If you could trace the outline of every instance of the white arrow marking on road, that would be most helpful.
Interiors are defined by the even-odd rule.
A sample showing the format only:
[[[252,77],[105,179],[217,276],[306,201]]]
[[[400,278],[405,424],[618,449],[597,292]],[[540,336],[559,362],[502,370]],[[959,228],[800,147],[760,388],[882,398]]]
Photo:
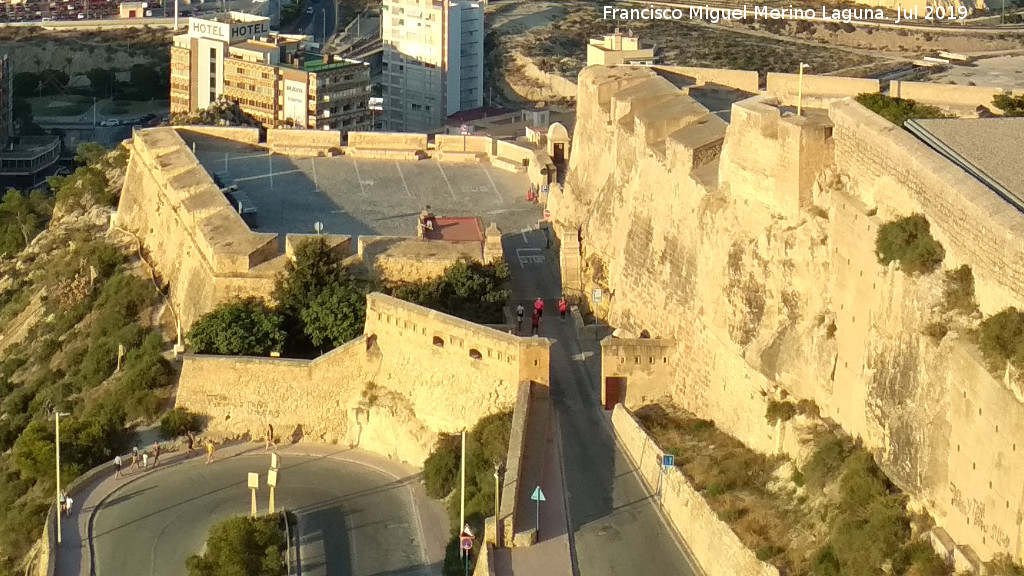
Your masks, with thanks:
[[[580,361],[585,361],[589,357],[594,355],[594,352],[590,351],[585,351],[583,352],[572,356],[573,360]]]
[[[528,240],[527,235],[528,232],[532,232],[530,228],[523,228],[521,231],[522,236],[524,241],[524,243],[529,244]]]

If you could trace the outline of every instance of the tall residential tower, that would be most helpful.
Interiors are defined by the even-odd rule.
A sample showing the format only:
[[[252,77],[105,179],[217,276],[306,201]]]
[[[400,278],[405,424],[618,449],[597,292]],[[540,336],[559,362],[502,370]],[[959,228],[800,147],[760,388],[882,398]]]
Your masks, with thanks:
[[[484,2],[468,0],[383,0],[381,24],[384,49],[384,67],[382,85],[384,100],[384,125],[386,130],[420,132],[430,132],[443,128],[447,117],[458,112],[483,106]]]

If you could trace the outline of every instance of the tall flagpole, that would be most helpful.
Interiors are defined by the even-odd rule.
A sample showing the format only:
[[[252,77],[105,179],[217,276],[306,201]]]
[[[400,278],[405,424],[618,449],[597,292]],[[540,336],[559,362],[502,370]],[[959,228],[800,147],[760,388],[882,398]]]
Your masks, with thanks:
[[[461,483],[460,498],[461,502],[460,509],[460,521],[459,528],[461,533],[465,525],[465,484],[466,462],[466,433],[464,430],[462,433],[461,470]]]

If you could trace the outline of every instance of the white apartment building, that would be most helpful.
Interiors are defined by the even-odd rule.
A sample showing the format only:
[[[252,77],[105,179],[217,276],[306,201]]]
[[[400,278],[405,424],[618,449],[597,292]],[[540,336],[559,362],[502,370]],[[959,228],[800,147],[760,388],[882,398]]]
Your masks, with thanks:
[[[384,129],[393,131],[432,132],[443,128],[447,117],[458,112],[483,106],[484,2],[469,0],[383,0],[381,24],[384,49],[382,88],[384,100]]]

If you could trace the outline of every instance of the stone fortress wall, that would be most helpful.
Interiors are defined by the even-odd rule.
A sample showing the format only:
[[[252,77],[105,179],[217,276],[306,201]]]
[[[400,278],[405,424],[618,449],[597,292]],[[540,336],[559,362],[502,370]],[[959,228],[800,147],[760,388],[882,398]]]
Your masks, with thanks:
[[[941,289],[940,274],[918,280],[876,262],[874,242],[879,225],[896,217],[923,211],[946,250],[945,269],[971,264],[981,309],[987,313],[1024,302],[1024,216],[908,134],[850,100],[833,102],[826,117],[783,117],[776,99],[763,95],[734,105],[731,125],[714,123],[679,90],[647,68],[591,67],[581,73],[575,141],[587,144],[573,154],[564,194],[551,196],[567,291],[589,300],[596,313],[634,337],[645,329],[654,338],[605,341],[603,375],[625,378],[625,406],[634,407],[667,396],[763,453],[788,452],[799,460],[799,429],[765,422],[767,404],[784,390],[797,399],[814,399],[823,413],[875,451],[888,475],[930,512],[956,545],[949,550],[965,568],[1002,551],[1021,559],[1024,504],[1024,446],[1014,442],[1024,431],[1024,392],[989,375],[971,345],[952,334],[938,343],[921,334]],[[590,298],[597,287],[603,295],[599,304]],[[655,113],[674,109],[675,117]]]
[[[481,417],[513,408],[521,381],[549,385],[549,340],[541,338],[522,338],[433,311],[378,293],[368,295],[364,335],[314,360],[185,355],[175,404],[209,415],[211,431],[233,436],[248,434],[261,439],[269,422],[285,441],[300,437],[364,448],[420,466],[433,447],[439,433],[454,433],[472,427]]]
[[[139,238],[163,283],[167,286],[173,316],[185,332],[197,318],[233,297],[265,297],[271,293],[276,276],[283,272],[298,240],[311,237],[303,234],[286,234],[286,254],[280,255],[278,235],[250,231],[174,128],[155,128],[134,131],[129,147],[131,153],[121,201],[113,224],[134,234]],[[484,246],[441,242],[423,242],[414,238],[366,236],[355,239],[340,237],[330,239],[338,253],[353,270],[387,280],[417,280],[435,277],[458,259],[491,261],[501,257],[499,230],[491,228]],[[181,130],[250,144],[255,129],[208,127],[188,127]],[[406,135],[420,140],[425,143],[426,135]],[[520,147],[525,155],[537,151]]]

